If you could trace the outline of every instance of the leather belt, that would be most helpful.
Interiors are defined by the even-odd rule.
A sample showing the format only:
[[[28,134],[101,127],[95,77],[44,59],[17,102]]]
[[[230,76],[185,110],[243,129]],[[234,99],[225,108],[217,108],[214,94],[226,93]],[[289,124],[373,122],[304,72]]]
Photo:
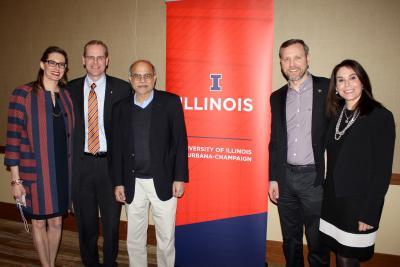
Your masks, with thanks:
[[[97,158],[103,158],[107,157],[107,152],[97,152],[96,154],[92,154],[87,152],[84,152],[84,155],[87,156]]]
[[[315,164],[299,165],[297,165],[287,164],[287,167],[290,171],[295,172],[306,172],[315,171],[316,169],[316,168]]]

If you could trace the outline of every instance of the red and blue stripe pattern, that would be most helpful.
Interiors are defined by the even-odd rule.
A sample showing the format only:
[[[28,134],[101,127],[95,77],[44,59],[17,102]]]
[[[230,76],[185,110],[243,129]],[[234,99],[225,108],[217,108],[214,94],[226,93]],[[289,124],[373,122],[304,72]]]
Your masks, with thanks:
[[[10,166],[18,166],[20,178],[24,181],[24,185],[27,192],[26,198],[27,202],[26,211],[37,215],[51,214],[59,212],[57,191],[55,161],[54,148],[52,105],[51,95],[49,91],[39,90],[34,94],[31,85],[25,85],[19,87],[13,91],[10,101],[8,113],[7,138],[7,142],[5,152],[5,165]],[[70,140],[74,122],[72,102],[67,92],[61,89],[59,94],[60,96],[60,107],[64,118],[68,144],[68,154],[71,154],[72,145]],[[69,161],[69,167],[71,171],[71,164]]]

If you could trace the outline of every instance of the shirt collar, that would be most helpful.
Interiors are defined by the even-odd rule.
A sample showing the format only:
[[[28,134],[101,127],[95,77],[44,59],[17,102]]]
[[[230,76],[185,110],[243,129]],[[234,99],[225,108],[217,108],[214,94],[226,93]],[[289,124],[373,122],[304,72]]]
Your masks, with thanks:
[[[89,88],[92,83],[95,83],[97,88],[98,87],[99,87],[104,85],[106,81],[106,75],[104,74],[96,81],[92,81],[92,80],[87,74],[86,77],[85,81]]]
[[[299,88],[299,92],[302,92],[308,88],[312,88],[312,77],[310,73],[308,71],[306,74],[307,76],[303,83],[301,84]],[[297,92],[297,91],[293,89],[290,85],[290,83],[288,83],[288,89],[289,87],[290,91],[294,91]]]
[[[142,108],[144,108],[148,106],[150,104],[154,97],[154,88],[150,93],[149,97],[144,101],[142,102],[144,103],[139,103],[137,100],[137,95],[135,92],[134,97],[134,104]]]

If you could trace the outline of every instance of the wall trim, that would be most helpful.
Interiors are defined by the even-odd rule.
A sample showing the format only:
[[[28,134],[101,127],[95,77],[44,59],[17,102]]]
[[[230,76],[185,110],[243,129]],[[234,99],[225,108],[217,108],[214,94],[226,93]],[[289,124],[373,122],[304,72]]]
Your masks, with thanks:
[[[391,181],[390,184],[393,185],[400,185],[400,173],[392,173]]]
[[[271,263],[282,265],[286,264],[285,263],[282,248],[282,242],[278,241],[266,240],[266,260]],[[374,257],[368,262],[367,266],[400,266],[400,256],[380,253],[375,253]],[[2,202],[0,202],[0,210],[2,211],[0,214],[0,218],[21,222],[20,215],[14,204]],[[77,231],[76,223],[74,215],[69,215],[64,218],[63,225],[63,229],[71,231]],[[155,229],[154,225],[149,225],[148,232],[148,244],[152,245],[156,245]],[[120,221],[119,239],[126,240],[127,230],[127,221]],[[305,244],[304,249],[304,256],[306,259],[307,251],[307,247]],[[331,255],[331,266],[335,266],[333,261],[334,259],[333,255]]]
[[[392,175],[390,183],[392,185],[400,185],[400,173],[392,173]],[[5,150],[5,146],[0,146],[0,154],[4,154]]]

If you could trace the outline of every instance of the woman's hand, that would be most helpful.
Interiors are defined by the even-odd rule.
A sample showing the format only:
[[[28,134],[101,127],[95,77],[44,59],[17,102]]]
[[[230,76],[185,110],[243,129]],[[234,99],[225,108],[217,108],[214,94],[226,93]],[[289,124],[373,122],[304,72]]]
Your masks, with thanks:
[[[12,166],[10,167],[11,175],[11,182],[12,180],[11,187],[11,192],[14,198],[19,201],[22,202],[22,196],[26,195],[26,192],[19,175],[19,166]],[[25,203],[21,203],[24,205],[25,205]]]
[[[371,226],[360,221],[358,222],[359,226],[359,231],[361,231],[361,232],[373,229],[373,226]]]
[[[17,201],[18,198],[21,202],[22,200],[22,196],[25,195],[26,195],[26,193],[25,189],[22,184],[15,184],[11,186],[11,192],[13,196]],[[23,204],[25,204],[24,202]]]

